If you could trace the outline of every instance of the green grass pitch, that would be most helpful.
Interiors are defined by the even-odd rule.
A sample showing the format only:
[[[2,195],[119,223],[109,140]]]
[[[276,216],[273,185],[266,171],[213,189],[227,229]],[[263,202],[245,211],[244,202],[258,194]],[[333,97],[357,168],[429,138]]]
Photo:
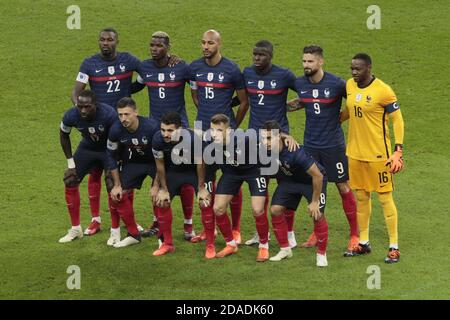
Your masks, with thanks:
[[[1,82],[0,171],[0,299],[367,299],[450,299],[449,204],[450,165],[449,64],[450,5],[445,1],[378,1],[381,12],[381,30],[369,30],[366,26],[368,1],[248,1],[211,2],[202,0],[171,1],[75,1],[81,9],[81,30],[66,29],[67,9],[74,1],[2,1],[0,54],[3,78]],[[59,124],[63,112],[70,107],[70,93],[82,59],[98,51],[97,32],[106,25],[117,28],[120,38],[119,51],[128,51],[142,59],[148,57],[148,44],[151,33],[160,29],[168,32],[172,40],[172,51],[189,62],[200,56],[200,36],[211,27],[222,32],[223,54],[243,67],[251,64],[252,44],[261,39],[269,39],[275,45],[274,63],[288,67],[300,76],[300,52],[304,45],[316,42],[325,48],[325,69],[346,79],[350,77],[349,65],[352,55],[361,51],[369,52],[374,60],[373,73],[392,86],[399,98],[405,122],[405,171],[396,176],[395,198],[399,214],[400,264],[384,265],[388,241],[383,215],[375,197],[371,223],[372,255],[347,259],[341,256],[347,244],[348,227],[335,186],[329,184],[327,212],[330,228],[328,256],[329,268],[316,269],[314,251],[296,248],[292,259],[278,263],[255,263],[256,248],[242,247],[234,257],[205,261],[203,245],[186,243],[182,238],[182,214],[178,199],[174,204],[174,220],[175,254],[157,258],[150,255],[157,245],[155,238],[146,239],[139,245],[119,250],[106,247],[110,223],[106,202],[106,192],[102,191],[103,232],[63,246],[57,242],[69,227],[62,177],[66,164],[59,142]],[[151,220],[148,181],[136,195],[135,206],[138,223],[147,226]],[[296,213],[296,235],[299,242],[307,237],[312,226],[304,202]],[[248,191],[245,187],[242,237],[247,240],[256,230],[251,216]],[[81,268],[81,290],[70,290],[66,287],[67,267],[76,264]],[[366,271],[373,264],[381,268],[381,289],[369,290],[366,284],[369,275]],[[293,136],[303,140],[304,112],[289,114]],[[86,181],[81,186],[81,221],[84,229],[89,221]],[[148,114],[147,94],[144,90],[135,96],[143,114]],[[194,107],[186,90],[187,103],[190,119],[194,120]],[[195,208],[194,225],[197,231],[201,229],[199,211]],[[272,254],[278,250],[277,242],[271,239]],[[73,147],[79,140],[77,133],[72,135]],[[216,246],[225,244],[220,236]]]

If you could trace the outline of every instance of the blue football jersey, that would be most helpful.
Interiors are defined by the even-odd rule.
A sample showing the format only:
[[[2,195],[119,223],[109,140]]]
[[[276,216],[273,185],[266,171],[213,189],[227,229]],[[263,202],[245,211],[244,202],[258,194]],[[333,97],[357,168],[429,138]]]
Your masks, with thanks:
[[[98,103],[96,113],[94,119],[90,121],[88,121],[82,118],[77,108],[75,107],[70,108],[64,115],[59,128],[64,132],[69,134],[74,126],[82,135],[82,139],[80,142],[80,146],[91,150],[106,150],[106,142],[111,127],[119,117],[114,109],[106,104]]]
[[[152,142],[153,154],[156,159],[164,159],[166,169],[182,171],[192,170],[196,171],[196,156],[200,162],[202,155],[202,148],[203,144],[202,139],[195,134],[193,130],[188,129],[183,131],[180,141],[176,142],[165,142],[163,137],[161,131],[157,132],[154,136]]]
[[[138,116],[139,121],[139,125],[136,131],[130,132],[118,121],[115,122],[110,131],[107,143],[109,163],[109,169],[113,169],[117,168],[117,164],[116,160],[120,158],[126,162],[135,163],[154,163],[154,160],[152,152],[152,139],[155,133],[160,130],[160,124],[155,120],[140,116]],[[117,154],[117,152],[122,152],[123,154]]]
[[[244,136],[239,128],[231,137],[234,142],[224,146],[217,146],[222,149],[220,153],[222,156],[221,163],[217,165],[221,168],[223,173],[240,176],[259,176],[261,173],[261,165],[259,159],[259,147],[257,139],[252,139],[248,136]]]
[[[184,92],[185,90],[185,83],[190,80],[190,74],[189,67],[184,61],[172,67],[167,66],[159,68],[151,58],[142,62],[138,70],[138,76],[137,81],[148,86],[149,104],[149,116],[159,121],[162,116],[166,113],[172,111],[178,112],[182,118],[182,123],[185,128],[189,126],[188,118],[186,113]]]
[[[131,87],[133,71],[137,71],[141,61],[129,53],[125,52],[120,52],[115,59],[110,61],[102,59],[101,55],[97,54],[85,59],[81,65],[76,80],[85,84],[89,83],[91,90],[95,92],[98,101],[108,104],[115,108],[117,103],[121,98],[131,96]]]
[[[308,154],[302,146],[295,151],[291,152],[286,148],[283,148],[279,155],[279,166],[278,179],[292,179],[296,182],[307,184],[312,184],[312,178],[307,172],[311,167],[315,163],[323,174],[325,172],[322,166],[315,161],[312,156]]]
[[[296,83],[296,89],[301,103],[305,106],[306,118],[304,137],[304,145],[309,147],[318,148],[326,148],[333,147],[345,144],[344,135],[339,120],[339,116],[341,108],[342,98],[346,96],[346,82],[342,79],[329,73],[325,72],[321,81],[317,83],[313,83],[305,76],[297,78]]]
[[[219,63],[214,66],[210,66],[206,63],[204,58],[193,61],[190,65],[191,79],[191,88],[197,90],[198,94],[198,108],[197,121],[202,121],[202,130],[206,131],[210,126],[210,119],[216,114],[221,113],[227,115],[230,119],[232,128],[236,128],[236,120],[231,105],[231,101],[235,90],[245,89],[243,77],[238,65],[223,56]]]
[[[249,99],[250,109],[249,128],[259,130],[266,121],[275,120],[280,124],[284,132],[289,133],[289,126],[286,111],[286,101],[289,88],[295,91],[295,85],[296,77],[290,70],[273,65],[270,71],[265,75],[258,74],[254,67],[246,67],[243,72],[245,84]]]

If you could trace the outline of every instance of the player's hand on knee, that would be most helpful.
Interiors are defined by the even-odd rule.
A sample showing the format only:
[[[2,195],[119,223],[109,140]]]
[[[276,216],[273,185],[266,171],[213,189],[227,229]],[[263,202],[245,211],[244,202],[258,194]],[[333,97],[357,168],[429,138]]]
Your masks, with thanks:
[[[201,188],[198,192],[198,199],[200,207],[209,207],[211,203],[211,196],[207,189],[205,188]]]
[[[310,216],[316,221],[321,219],[322,215],[321,211],[320,210],[320,205],[319,201],[312,201],[308,206],[308,211]]]
[[[402,151],[395,151],[389,158],[385,165],[388,166],[389,164],[391,168],[389,172],[394,174],[400,172],[403,168],[403,162]]]
[[[299,144],[292,136],[285,134],[283,134],[283,140],[286,147],[288,148],[289,152],[292,152],[298,149],[300,145]]]
[[[105,185],[108,193],[110,193],[112,190],[114,186],[114,181],[112,175],[110,171],[107,171],[105,175]]]
[[[152,187],[150,189],[150,196],[153,203],[156,204],[157,196],[159,191],[159,187],[156,185],[152,185]]]
[[[122,187],[120,186],[114,186],[111,191],[110,194],[112,199],[117,202],[121,201],[123,193]]]
[[[159,190],[156,199],[156,205],[160,207],[164,207],[168,205],[170,202],[170,195],[168,191],[164,190]]]
[[[64,172],[64,176],[63,180],[66,186],[69,187],[76,187],[79,183],[79,179],[77,175],[76,170],[75,168],[69,168]]]

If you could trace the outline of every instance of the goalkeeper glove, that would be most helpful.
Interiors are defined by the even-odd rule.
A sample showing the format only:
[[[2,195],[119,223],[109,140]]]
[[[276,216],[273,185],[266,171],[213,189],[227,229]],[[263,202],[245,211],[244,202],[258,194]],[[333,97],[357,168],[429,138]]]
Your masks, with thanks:
[[[402,145],[398,144],[395,146],[395,150],[394,152],[389,158],[385,165],[390,165],[391,169],[390,168],[390,173],[395,173],[393,174],[400,172],[403,168],[403,156],[402,158],[403,153],[403,149]]]

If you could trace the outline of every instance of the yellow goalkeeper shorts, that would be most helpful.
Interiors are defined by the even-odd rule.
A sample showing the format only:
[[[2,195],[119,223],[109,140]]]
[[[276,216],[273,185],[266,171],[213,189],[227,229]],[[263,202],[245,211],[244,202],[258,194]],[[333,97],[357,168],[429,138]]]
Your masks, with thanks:
[[[361,189],[370,192],[379,192],[377,193],[389,192],[393,190],[393,182],[392,175],[389,171],[390,167],[385,165],[386,161],[376,162],[369,162],[357,160],[349,157],[349,182],[351,189]]]

